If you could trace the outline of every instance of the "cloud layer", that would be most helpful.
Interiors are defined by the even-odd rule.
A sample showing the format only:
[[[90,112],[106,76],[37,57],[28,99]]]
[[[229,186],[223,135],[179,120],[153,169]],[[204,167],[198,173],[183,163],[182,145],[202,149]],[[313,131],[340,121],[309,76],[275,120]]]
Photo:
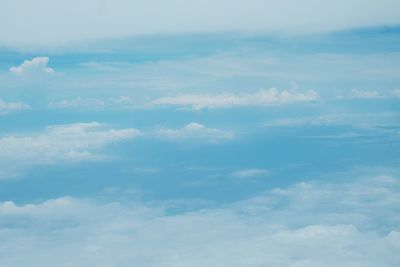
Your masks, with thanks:
[[[368,26],[392,25],[400,23],[399,15],[396,11],[400,9],[400,3],[395,0],[369,1],[356,0],[323,2],[312,0],[304,1],[300,4],[294,0],[279,2],[268,0],[252,0],[247,2],[220,0],[214,1],[198,0],[189,2],[183,1],[169,1],[153,0],[148,2],[121,0],[112,1],[108,0],[71,1],[59,0],[42,0],[33,2],[23,0],[3,1],[0,13],[0,45],[14,46],[39,46],[46,47],[54,45],[62,45],[97,39],[146,34],[156,34],[234,31],[250,32],[295,33],[322,32]],[[36,14],[42,15],[39,20]]]
[[[301,183],[291,187],[273,189],[253,198],[220,208],[198,210],[175,215],[166,215],[167,204],[152,206],[141,203],[122,204],[117,202],[101,203],[88,199],[79,199],[67,197],[49,200],[41,203],[20,205],[7,201],[0,204],[0,266],[21,267],[29,265],[52,266],[102,266],[154,266],[268,266],[315,267],[354,266],[373,267],[377,266],[396,267],[399,261],[400,235],[398,227],[400,220],[398,209],[400,205],[399,180],[392,176],[382,175],[340,184]]]

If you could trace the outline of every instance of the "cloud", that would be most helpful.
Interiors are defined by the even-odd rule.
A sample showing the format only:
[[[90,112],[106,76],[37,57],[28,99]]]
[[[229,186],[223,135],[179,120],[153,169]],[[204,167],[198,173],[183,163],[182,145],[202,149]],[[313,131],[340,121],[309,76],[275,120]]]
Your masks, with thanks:
[[[200,123],[192,122],[179,129],[172,129],[164,128],[160,129],[156,132],[156,136],[159,138],[168,140],[173,141],[197,141],[211,143],[215,143],[227,140],[231,140],[235,138],[234,133],[221,130],[213,128],[208,128]]]
[[[263,176],[268,175],[269,171],[265,169],[262,169],[253,168],[249,169],[245,169],[236,171],[231,174],[235,177],[242,178],[246,178]]]
[[[60,101],[48,103],[48,107],[52,109],[93,109],[116,108],[132,108],[138,105],[133,98],[129,96],[119,96],[119,97],[107,99],[106,100],[95,98],[86,98],[78,97],[74,99],[70,100],[66,99]]]
[[[305,102],[314,101],[319,98],[316,92],[311,90],[305,93],[297,93],[284,90],[282,91],[273,88],[268,90],[261,90],[255,93],[243,94],[236,94],[224,93],[212,95],[211,94],[195,95],[197,94],[166,97],[161,97],[150,100],[144,100],[138,101],[129,96],[121,96],[117,98],[112,98],[104,100],[95,98],[84,98],[80,97],[70,100],[67,99],[56,102],[49,103],[47,107],[54,109],[77,109],[81,108],[88,109],[111,108],[146,108],[160,106],[168,106],[189,107],[194,110],[201,110],[207,108],[211,109],[258,106],[265,106],[280,105],[299,102]]]
[[[8,70],[11,72],[15,74],[21,75],[24,74],[35,74],[42,73],[51,74],[55,72],[52,68],[48,67],[49,58],[47,57],[36,57],[31,60],[25,60],[21,65],[12,67]]]
[[[56,102],[52,102],[48,104],[48,107],[52,109],[68,109],[73,108],[71,109],[82,108],[87,108],[92,109],[101,108],[106,106],[106,104],[103,100],[91,98],[90,99],[79,97],[75,98],[77,99],[69,100],[63,100]]]
[[[271,128],[304,127],[331,127],[331,132],[323,134],[319,133],[315,135],[303,135],[302,138],[333,139],[352,139],[356,142],[370,143],[371,142],[387,142],[387,140],[392,140],[389,142],[397,142],[399,139],[399,132],[400,126],[399,113],[395,112],[383,112],[381,113],[370,113],[326,115],[279,119],[270,121],[264,124],[265,127]]]
[[[263,125],[266,127],[288,127],[311,126],[331,126],[346,125],[351,126],[355,128],[359,128],[363,129],[374,128],[396,127],[400,126],[399,118],[400,114],[396,112],[384,112],[380,113],[379,112],[375,113],[341,114],[332,115],[332,114],[316,116],[301,117],[280,119],[270,121]]]
[[[217,0],[212,2],[204,0],[197,0],[193,2],[153,0],[149,2],[121,0],[89,0],[84,2],[76,0],[67,1],[63,0],[42,0],[38,2],[17,0],[4,2],[0,11],[0,45],[15,47],[45,47],[60,46],[107,38],[118,38],[126,36],[149,34],[173,34],[215,32],[238,32],[285,33],[292,34],[333,31],[354,28],[374,26],[395,25],[399,24],[400,20],[396,11],[400,8],[399,2],[395,0],[368,1],[362,0],[342,0],[326,2],[321,2],[313,0],[304,0],[300,6],[296,0],[280,2],[269,0],[251,0],[245,3],[239,1]],[[37,19],[36,14],[41,14],[41,19]],[[364,8],[361,13],[360,7]]]
[[[350,92],[349,97],[352,98],[359,98],[370,99],[383,98],[384,96],[379,93],[379,92],[375,90],[371,91],[355,89],[352,89]]]
[[[30,106],[21,102],[6,102],[2,99],[0,99],[0,115],[18,111],[25,110],[30,108]]]
[[[384,91],[380,92],[377,90],[369,90],[351,89],[348,93],[344,95],[342,94],[337,96],[337,99],[389,99],[387,98],[394,96],[392,95],[397,96],[400,94],[399,90],[388,91]]]
[[[226,93],[214,95],[185,95],[170,97],[163,97],[156,99],[151,102],[152,105],[164,105],[185,106],[189,106],[195,110],[200,110],[206,108],[226,108],[235,107],[258,106],[263,106],[278,105],[299,102],[307,102],[316,100],[319,96],[316,92],[311,90],[305,93],[297,93],[286,91],[287,90],[280,91],[274,88],[267,90],[261,90],[255,93],[249,94],[232,94]]]
[[[398,97],[400,97],[400,89],[397,89],[393,91],[394,95]]]
[[[95,122],[91,123],[81,123],[51,126],[47,127],[43,132],[27,135],[3,135],[0,139],[0,163],[3,169],[11,168],[18,169],[29,166],[40,164],[55,164],[63,162],[73,162],[99,160],[107,159],[107,156],[100,153],[101,149],[112,143],[128,140],[140,135],[139,131],[131,128],[127,129],[110,129],[104,124]]]
[[[301,183],[285,188],[275,188],[250,199],[209,209],[202,209],[168,216],[166,211],[172,204],[161,203],[150,205],[143,202],[126,203],[112,202],[99,202],[89,199],[65,197],[34,203],[19,205],[11,201],[0,203],[0,266],[19,267],[32,265],[46,267],[63,266],[119,266],[192,266],[272,266],[315,267],[354,266],[373,267],[378,266],[397,267],[399,261],[400,235],[398,228],[400,217],[398,210],[400,203],[399,179],[391,176],[380,175],[344,183],[329,184],[314,182]]]

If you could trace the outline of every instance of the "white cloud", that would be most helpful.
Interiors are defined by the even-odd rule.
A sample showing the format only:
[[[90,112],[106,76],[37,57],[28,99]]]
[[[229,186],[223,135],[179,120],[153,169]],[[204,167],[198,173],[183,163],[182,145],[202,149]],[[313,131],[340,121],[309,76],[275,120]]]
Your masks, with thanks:
[[[106,159],[107,157],[100,153],[100,149],[114,142],[119,142],[133,138],[141,134],[137,129],[109,129],[103,124],[94,122],[92,123],[82,123],[51,126],[47,127],[43,132],[27,135],[3,135],[0,139],[0,163],[3,169],[11,168],[18,169],[28,166],[39,164],[54,164],[64,162],[74,162]]]
[[[106,100],[95,98],[86,98],[78,97],[74,99],[70,100],[66,99],[60,101],[48,103],[48,107],[52,109],[90,109],[113,108],[132,108],[137,106],[136,101],[130,96],[120,96],[115,98],[105,99]]]
[[[397,89],[393,91],[394,95],[398,97],[400,97],[400,89]]]
[[[145,100],[138,101],[129,96],[121,96],[117,98],[112,98],[104,100],[93,98],[84,98],[80,97],[70,100],[67,99],[56,102],[52,102],[48,104],[49,108],[61,109],[78,108],[94,109],[101,108],[145,108],[159,106],[169,106],[188,107],[194,110],[201,110],[207,108],[211,109],[256,106],[266,106],[288,104],[290,103],[315,101],[318,97],[317,93],[311,90],[304,93],[299,93],[291,92],[286,90],[280,91],[274,88],[267,90],[261,90],[255,93],[241,94],[222,93],[213,95],[209,94],[198,95],[196,94],[167,97],[160,97],[149,101]]]
[[[170,97],[163,97],[156,99],[151,102],[152,105],[164,105],[189,106],[195,110],[200,110],[206,108],[224,108],[246,106],[264,106],[285,104],[297,102],[304,102],[313,101],[318,98],[318,94],[314,91],[311,90],[305,93],[297,93],[286,91],[287,90],[280,91],[274,88],[267,90],[261,90],[255,93],[245,94],[232,94],[226,93],[214,95],[185,95]]]
[[[55,72],[51,67],[48,67],[49,58],[47,57],[36,57],[31,60],[25,60],[21,65],[12,67],[9,69],[12,73],[20,75],[25,74],[33,74],[44,73],[51,74]]]
[[[188,266],[192,267],[203,266],[264,266],[321,267],[352,266],[374,267],[378,266],[397,267],[399,261],[400,235],[398,227],[400,220],[398,209],[400,205],[399,181],[396,177],[379,176],[341,184],[311,183],[301,183],[291,187],[271,190],[251,199],[217,208],[196,210],[174,215],[166,215],[168,205],[149,206],[141,202],[122,204],[117,202],[99,203],[92,200],[67,197],[49,200],[41,203],[20,205],[7,201],[0,204],[0,265],[10,267],[39,266],[46,267],[121,266]]]
[[[194,122],[192,122],[179,129],[170,129],[166,128],[160,129],[156,132],[156,136],[163,139],[174,141],[195,141],[215,143],[227,140],[231,140],[235,138],[234,133],[213,128],[209,128],[201,124]]]
[[[348,114],[327,115],[304,117],[291,118],[272,120],[264,124],[265,127],[328,127],[343,126],[341,127],[336,127],[334,131],[328,134],[304,135],[300,136],[303,138],[312,138],[329,140],[332,139],[352,139],[356,142],[366,143],[375,142],[373,143],[384,142],[389,139],[393,141],[399,140],[399,136],[400,122],[399,118],[400,114],[396,112],[385,112],[381,113],[370,113]]]
[[[2,99],[0,99],[0,115],[18,111],[25,110],[30,108],[30,106],[21,102],[6,102]]]
[[[362,98],[369,99],[382,98],[385,97],[378,92],[379,91],[374,90],[370,91],[366,90],[352,89],[350,92],[349,97],[352,98]]]
[[[0,11],[0,44],[13,47],[43,47],[60,46],[98,39],[148,34],[169,34],[235,31],[241,32],[282,33],[300,33],[321,32],[370,26],[395,25],[400,23],[399,15],[396,11],[400,9],[400,3],[396,0],[383,0],[379,1],[369,0],[343,0],[324,2],[312,0],[302,1],[301,5],[295,0],[280,2],[269,0],[250,0],[245,3],[239,1],[217,0],[212,2],[205,0],[198,0],[189,2],[181,1],[169,1],[153,0],[149,2],[125,0],[88,0],[83,2],[76,0],[45,0],[35,1],[16,0],[12,1],[3,1]],[[36,15],[40,13],[40,20]]]
[[[265,169],[262,169],[253,168],[249,169],[245,169],[236,171],[231,174],[235,177],[242,178],[246,178],[263,176],[268,175],[269,171]]]
[[[398,119],[400,114],[395,112],[385,112],[383,113],[370,113],[348,114],[325,115],[317,116],[302,117],[273,120],[266,123],[264,127],[285,127],[308,126],[322,126],[343,125],[347,125],[351,126],[355,128],[364,128],[362,129],[374,128],[376,129],[381,127],[392,126],[399,126],[400,123]]]
[[[48,107],[54,109],[60,109],[79,108],[86,108],[93,109],[105,107],[106,104],[103,100],[92,98],[89,99],[87,98],[78,97],[78,98],[71,100],[63,100],[56,102],[52,102],[48,104]]]

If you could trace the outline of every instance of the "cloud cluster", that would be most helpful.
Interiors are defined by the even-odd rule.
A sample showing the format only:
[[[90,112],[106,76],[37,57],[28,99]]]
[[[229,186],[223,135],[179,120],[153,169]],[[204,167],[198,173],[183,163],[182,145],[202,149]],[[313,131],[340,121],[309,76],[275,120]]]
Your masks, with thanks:
[[[162,139],[173,141],[192,141],[194,140],[202,142],[213,143],[234,139],[235,137],[234,133],[213,128],[209,128],[201,124],[194,122],[192,122],[179,129],[174,129],[164,128],[160,129],[156,132],[156,136]]]
[[[7,102],[2,99],[0,99],[0,115],[18,111],[25,110],[30,108],[30,106],[24,103],[20,102]]]
[[[156,99],[151,102],[152,105],[166,105],[181,106],[183,107],[188,106],[195,110],[200,110],[206,108],[226,108],[235,107],[258,106],[264,106],[285,104],[297,102],[305,102],[314,101],[318,98],[318,94],[314,91],[311,90],[305,93],[300,93],[290,92],[286,90],[280,91],[274,88],[266,90],[261,90],[257,92],[248,94],[232,94],[226,93],[214,95],[185,95],[169,97],[163,97]]]
[[[55,72],[53,68],[49,67],[48,68],[49,58],[47,57],[36,57],[31,60],[25,60],[22,64],[18,66],[14,66],[9,69],[9,71],[13,73],[18,75],[29,74],[35,74],[42,73],[51,74]]]
[[[21,267],[31,265],[47,267],[56,266],[64,267],[71,266],[81,267],[85,266],[114,267],[133,266],[193,266],[252,266],[334,267],[338,266],[349,267],[355,266],[372,267],[380,266],[397,267],[400,257],[398,253],[400,246],[399,217],[400,195],[399,181],[396,177],[382,175],[353,182],[331,184],[311,183],[302,183],[286,188],[275,188],[251,199],[217,208],[196,210],[174,215],[167,215],[165,205],[149,206],[142,202],[121,204],[117,202],[101,203],[92,200],[67,197],[49,200],[41,203],[20,205],[7,201],[0,204],[0,266]]]
[[[113,143],[122,142],[142,135],[170,142],[197,143],[206,143],[213,144],[231,140],[237,138],[233,132],[207,127],[201,124],[193,122],[186,125],[178,129],[163,128],[150,132],[142,132],[137,129],[132,128],[124,129],[111,129],[105,124],[95,122],[90,123],[80,123],[50,126],[41,132],[22,135],[18,134],[4,135],[0,137],[0,178],[8,178],[18,175],[18,172],[29,166],[44,164],[55,164],[76,162],[105,160],[111,158],[101,152],[105,147]]]
[[[104,124],[94,122],[92,123],[83,123],[49,126],[42,132],[36,134],[26,135],[8,135],[0,137],[0,162],[3,170],[12,167],[20,169],[24,166],[29,166],[39,164],[53,164],[61,162],[74,162],[96,160],[100,160],[108,158],[99,152],[103,147],[115,142],[119,142],[133,138],[141,134],[137,129],[110,129]]]

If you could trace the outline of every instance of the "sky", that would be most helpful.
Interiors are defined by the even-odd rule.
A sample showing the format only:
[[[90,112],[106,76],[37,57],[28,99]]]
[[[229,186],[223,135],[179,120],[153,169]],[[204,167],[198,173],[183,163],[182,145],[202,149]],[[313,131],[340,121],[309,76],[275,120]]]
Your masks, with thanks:
[[[217,266],[252,267],[264,266],[279,267],[398,267],[400,262],[400,98],[400,2],[391,0],[373,1],[277,1],[261,0],[239,1],[128,1],[124,0],[50,1],[0,0],[0,267],[40,266],[45,267]]]

